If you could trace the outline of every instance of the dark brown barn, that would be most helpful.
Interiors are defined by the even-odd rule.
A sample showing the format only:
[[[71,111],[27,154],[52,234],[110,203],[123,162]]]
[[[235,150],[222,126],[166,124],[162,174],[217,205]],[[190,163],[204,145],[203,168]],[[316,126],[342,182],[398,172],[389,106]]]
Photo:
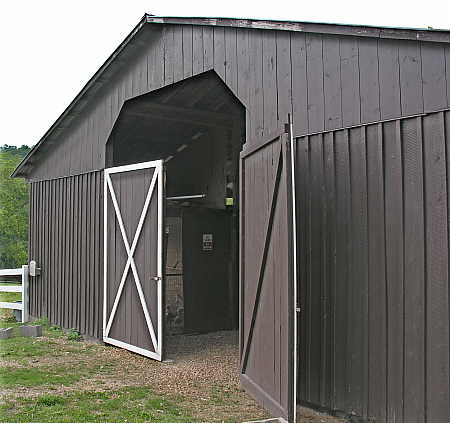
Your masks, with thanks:
[[[167,330],[206,331],[240,327],[242,385],[273,414],[294,422],[297,403],[378,422],[449,423],[449,230],[450,32],[444,31],[229,19],[145,17],[99,70],[13,173],[30,181],[30,260],[36,260],[43,273],[30,281],[30,314],[49,317],[49,321],[159,360],[164,357],[164,335]]]

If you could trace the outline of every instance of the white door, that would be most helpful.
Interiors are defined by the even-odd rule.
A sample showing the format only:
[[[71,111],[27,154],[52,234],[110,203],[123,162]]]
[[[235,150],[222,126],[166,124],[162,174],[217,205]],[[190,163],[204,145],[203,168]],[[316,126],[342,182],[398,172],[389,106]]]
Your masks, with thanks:
[[[163,263],[162,259],[163,249],[163,160],[153,161],[105,169],[104,174],[104,295],[103,338],[104,342],[127,349],[136,353],[161,361],[163,356]]]

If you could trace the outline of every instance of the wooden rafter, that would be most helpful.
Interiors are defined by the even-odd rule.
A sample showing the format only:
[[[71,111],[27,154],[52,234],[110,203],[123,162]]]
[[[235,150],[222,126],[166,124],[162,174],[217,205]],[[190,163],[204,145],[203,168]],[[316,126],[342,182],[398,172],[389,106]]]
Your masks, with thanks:
[[[128,115],[168,121],[179,122],[211,127],[210,126],[232,128],[237,115],[232,114],[215,112],[169,105],[151,102],[142,104],[137,107],[134,106],[129,108],[126,112]]]

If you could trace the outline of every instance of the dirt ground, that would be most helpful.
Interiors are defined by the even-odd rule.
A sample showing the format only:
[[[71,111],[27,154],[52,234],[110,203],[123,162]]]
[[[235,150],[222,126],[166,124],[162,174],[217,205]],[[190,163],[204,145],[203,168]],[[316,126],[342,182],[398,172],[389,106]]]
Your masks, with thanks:
[[[238,373],[238,333],[233,331],[224,331],[200,335],[179,335],[168,338],[167,343],[168,353],[166,362],[160,363],[118,348],[107,346],[98,346],[88,354],[61,354],[54,356],[42,356],[32,360],[26,366],[67,366],[73,363],[79,365],[81,360],[85,366],[104,363],[108,370],[68,386],[52,387],[50,392],[54,394],[94,390],[98,391],[119,389],[125,386],[148,386],[157,394],[175,402],[189,411],[191,415],[205,422],[211,421],[211,413],[214,412],[214,421],[238,421],[255,420],[270,416],[251,398],[240,387]],[[343,421],[333,417],[318,413],[308,409],[301,409],[300,422],[311,423],[337,423]],[[30,397],[42,395],[46,388],[41,387],[18,387],[1,392],[9,397]],[[62,338],[58,338],[57,343],[67,342]],[[9,363],[9,365],[20,366],[20,363]]]

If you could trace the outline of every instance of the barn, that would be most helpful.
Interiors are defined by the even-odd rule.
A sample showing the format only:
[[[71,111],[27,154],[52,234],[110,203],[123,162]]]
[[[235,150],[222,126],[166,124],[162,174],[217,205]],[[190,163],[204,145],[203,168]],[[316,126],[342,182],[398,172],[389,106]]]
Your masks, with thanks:
[[[26,179],[30,184],[29,259],[36,261],[42,272],[30,280],[30,316],[47,317],[52,322],[156,360],[164,360],[166,332],[179,330],[197,332],[239,328],[241,360],[239,371],[243,387],[274,415],[294,423],[298,404],[374,422],[448,423],[449,419],[449,231],[450,31],[441,31],[257,20],[160,17],[145,15],[12,174]]]

